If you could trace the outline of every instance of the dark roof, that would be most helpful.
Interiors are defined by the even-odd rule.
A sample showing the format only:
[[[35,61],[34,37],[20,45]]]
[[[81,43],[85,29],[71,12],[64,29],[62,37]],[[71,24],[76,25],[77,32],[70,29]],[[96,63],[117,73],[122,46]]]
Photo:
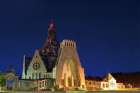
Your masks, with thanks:
[[[102,81],[102,78],[100,77],[86,76],[85,79],[88,80],[93,80],[98,81]]]
[[[140,82],[140,72],[134,72],[132,73],[111,73],[114,78],[119,82],[123,82],[121,81],[126,82],[135,81],[133,82],[138,81]]]
[[[140,72],[133,72],[129,73],[111,73],[113,77],[117,80],[118,83],[129,83],[133,85],[134,86],[140,86]]]
[[[50,66],[47,54],[41,51],[39,53],[42,60],[48,72],[52,72],[53,67]]]

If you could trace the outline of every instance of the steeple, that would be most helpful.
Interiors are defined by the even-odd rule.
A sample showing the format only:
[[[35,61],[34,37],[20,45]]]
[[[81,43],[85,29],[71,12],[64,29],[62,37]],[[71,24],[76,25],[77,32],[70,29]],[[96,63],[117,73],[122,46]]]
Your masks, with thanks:
[[[51,21],[48,26],[48,40],[51,41],[55,40],[56,38],[55,25],[53,21]]]
[[[53,21],[50,21],[50,22],[48,26],[48,32],[50,30],[54,30],[55,29],[55,25]]]
[[[50,45],[55,44],[56,45],[57,44],[56,35],[56,30],[55,26],[54,21],[51,20],[48,25],[48,34],[47,39],[43,47],[43,49],[47,50],[45,49],[48,48]]]
[[[42,49],[41,50],[41,54],[43,58],[47,58],[47,64],[46,62],[47,66],[47,71],[52,71],[52,68],[55,66],[57,57],[58,55],[59,44],[56,39],[56,36],[55,25],[53,21],[51,21],[48,25],[48,36],[46,41]]]

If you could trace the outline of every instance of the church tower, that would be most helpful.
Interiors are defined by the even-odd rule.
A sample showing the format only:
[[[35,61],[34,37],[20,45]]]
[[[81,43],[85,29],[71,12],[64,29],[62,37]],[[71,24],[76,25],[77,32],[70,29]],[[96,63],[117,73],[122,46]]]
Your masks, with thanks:
[[[84,90],[86,89],[85,84],[85,80],[84,69],[81,64],[80,61],[80,60],[76,47],[76,42],[72,40],[63,40],[61,44],[60,42],[60,49],[58,58],[58,62],[56,72],[56,86],[59,88],[61,88],[65,90],[77,89]]]
[[[52,72],[52,70],[55,66],[56,65],[56,61],[58,53],[59,44],[56,39],[56,35],[55,24],[52,22],[50,22],[48,26],[48,36],[46,41],[41,51],[41,55],[45,57],[43,58],[47,58],[47,64],[46,62],[47,70],[48,72]]]

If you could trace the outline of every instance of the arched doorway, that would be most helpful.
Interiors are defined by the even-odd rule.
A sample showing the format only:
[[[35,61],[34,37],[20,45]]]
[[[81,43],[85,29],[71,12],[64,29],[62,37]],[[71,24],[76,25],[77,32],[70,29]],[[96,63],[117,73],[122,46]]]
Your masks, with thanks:
[[[18,81],[17,83],[18,80],[18,77],[14,74],[16,73],[11,73],[13,72],[9,73],[8,73],[5,75],[6,83],[7,90],[14,90],[12,89],[17,88],[18,83],[17,85]]]

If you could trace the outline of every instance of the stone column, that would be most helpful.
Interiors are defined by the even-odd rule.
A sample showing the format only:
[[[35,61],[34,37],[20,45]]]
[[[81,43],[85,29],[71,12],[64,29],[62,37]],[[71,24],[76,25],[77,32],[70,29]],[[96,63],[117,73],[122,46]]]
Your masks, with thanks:
[[[64,73],[64,80],[65,84],[64,82],[65,87],[68,87],[68,78],[66,73]]]
[[[72,75],[71,77],[72,83],[72,87],[74,87],[74,79]]]

